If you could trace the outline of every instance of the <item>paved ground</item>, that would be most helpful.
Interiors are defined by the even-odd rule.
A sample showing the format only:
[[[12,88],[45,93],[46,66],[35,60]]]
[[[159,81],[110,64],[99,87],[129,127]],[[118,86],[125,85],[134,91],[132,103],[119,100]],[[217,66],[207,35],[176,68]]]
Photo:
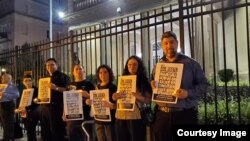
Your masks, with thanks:
[[[27,131],[23,130],[23,138],[17,139],[14,140],[16,141],[27,141],[27,137],[26,132]],[[0,128],[0,139],[4,138],[3,137],[3,130],[1,126]],[[40,132],[38,128],[37,131],[38,129],[37,133],[38,141],[41,141]]]

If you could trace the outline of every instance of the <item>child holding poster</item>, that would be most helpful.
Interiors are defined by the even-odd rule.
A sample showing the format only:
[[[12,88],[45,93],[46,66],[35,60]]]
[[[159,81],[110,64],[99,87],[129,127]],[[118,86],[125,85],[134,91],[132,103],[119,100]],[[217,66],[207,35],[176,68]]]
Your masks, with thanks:
[[[146,126],[143,122],[141,118],[140,111],[139,109],[141,105],[145,103],[150,104],[151,102],[151,98],[152,90],[148,79],[147,76],[146,70],[141,59],[139,57],[135,56],[130,56],[132,57],[129,57],[126,63],[124,70],[123,75],[136,75],[136,93],[132,93],[132,94],[136,99],[136,103],[133,111],[127,111],[117,110],[115,115],[116,119],[117,135],[117,139],[120,141],[145,141],[146,137]],[[113,94],[113,100],[117,100],[123,98],[123,92],[118,92]]]
[[[105,101],[104,99],[103,103],[104,107],[108,107],[110,108],[111,116],[111,122],[107,122],[95,120],[95,129],[98,141],[115,141],[115,111],[116,107],[114,103],[115,103],[112,99],[112,94],[116,92],[117,88],[118,87],[111,82],[114,80],[113,70],[108,66],[106,65],[102,65],[98,67],[97,72],[97,80],[98,82],[97,89],[108,89],[109,91],[109,101]],[[88,99],[87,104],[91,104],[91,103]]]

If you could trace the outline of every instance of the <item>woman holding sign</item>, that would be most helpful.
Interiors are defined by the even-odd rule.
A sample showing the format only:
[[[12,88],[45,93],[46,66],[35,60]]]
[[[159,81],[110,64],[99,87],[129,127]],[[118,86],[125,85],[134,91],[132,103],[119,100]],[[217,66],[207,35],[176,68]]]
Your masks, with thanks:
[[[85,120],[89,120],[91,119],[90,114],[90,107],[84,103],[87,98],[89,98],[89,91],[95,89],[94,85],[89,81],[86,80],[84,74],[84,68],[79,64],[75,64],[73,70],[74,82],[71,83],[68,87],[68,89],[72,90],[82,90],[81,94],[83,98],[83,106],[84,122]],[[67,128],[66,126],[68,137],[69,137],[69,141],[82,141],[86,140],[83,135],[84,134],[81,127],[83,120],[67,120],[66,118],[63,120],[66,120]],[[87,129],[89,133],[92,131],[91,127],[88,127]]]
[[[141,59],[139,57],[135,56],[131,56],[127,60],[123,74],[123,76],[136,75],[136,93],[132,92],[132,94],[135,98],[136,100],[134,108],[134,110],[130,111],[117,110],[115,115],[117,120],[116,119],[117,131],[117,139],[120,141],[145,141],[146,137],[146,126],[143,122],[141,118],[140,110],[139,109],[142,105],[146,103],[149,104],[151,103],[151,99],[152,89],[151,89],[149,81],[147,77],[146,70]],[[113,94],[113,100],[118,100],[123,98],[124,97],[124,93],[122,92],[118,92]],[[119,88],[119,83],[118,86]]]
[[[109,91],[109,101],[103,100],[102,100],[104,107],[106,107],[110,108],[111,120],[111,122],[107,121],[101,121],[97,119],[95,121],[95,129],[98,141],[115,141],[115,112],[116,106],[112,103],[116,103],[112,100],[112,94],[116,92],[117,88],[118,87],[111,82],[114,80],[114,77],[112,69],[109,66],[105,65],[100,65],[102,66],[99,66],[96,73],[97,75],[97,80],[98,82],[97,89],[108,89]],[[91,104],[90,100],[86,101],[87,104]]]

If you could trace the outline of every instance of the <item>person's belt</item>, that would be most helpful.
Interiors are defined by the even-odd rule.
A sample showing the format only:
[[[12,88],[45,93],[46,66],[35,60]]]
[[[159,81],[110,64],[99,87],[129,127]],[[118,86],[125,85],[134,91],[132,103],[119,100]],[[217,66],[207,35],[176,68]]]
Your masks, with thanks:
[[[172,108],[165,106],[159,106],[158,109],[159,111],[166,112],[177,112],[185,110],[183,109],[185,108],[172,107]]]

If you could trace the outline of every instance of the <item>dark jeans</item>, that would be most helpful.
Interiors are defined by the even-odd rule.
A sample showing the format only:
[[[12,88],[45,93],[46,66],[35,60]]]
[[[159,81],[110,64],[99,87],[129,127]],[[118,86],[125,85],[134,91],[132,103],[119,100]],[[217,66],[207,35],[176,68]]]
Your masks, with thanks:
[[[3,140],[6,141],[13,140],[14,138],[14,121],[15,121],[14,117],[14,113],[15,105],[13,101],[9,101],[7,102],[1,102],[0,105],[0,120],[3,127]]]
[[[65,127],[66,124],[62,121],[62,108],[52,104],[47,104],[49,105],[43,104],[45,105],[41,105],[41,133],[43,141],[64,141],[65,139],[66,132]]]
[[[147,125],[143,124],[142,120],[121,120],[117,119],[116,121],[117,137],[117,141],[145,141],[146,137],[146,126]]]
[[[27,131],[27,140],[30,141],[37,141],[36,132],[36,127],[38,124],[39,119],[40,121],[40,109],[39,107],[35,107],[37,108],[27,112],[27,118],[23,119],[25,124],[25,127]]]
[[[198,111],[194,109],[186,109],[182,111],[171,112],[167,112],[157,111],[156,114],[155,121],[152,126],[153,134],[155,141],[171,141],[173,140],[173,136],[172,129],[173,125],[194,125],[198,123],[197,115]]]

